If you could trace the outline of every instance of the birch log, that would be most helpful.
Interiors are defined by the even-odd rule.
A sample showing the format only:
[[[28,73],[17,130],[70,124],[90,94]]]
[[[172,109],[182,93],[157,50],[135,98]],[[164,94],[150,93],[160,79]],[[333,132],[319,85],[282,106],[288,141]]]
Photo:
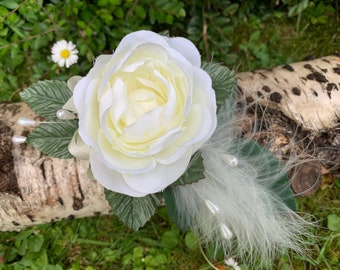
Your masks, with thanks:
[[[105,198],[103,188],[95,181],[87,177],[87,163],[73,159],[62,160],[48,157],[26,144],[13,145],[11,139],[13,135],[26,135],[30,131],[16,124],[18,117],[28,117],[37,119],[34,113],[23,103],[1,103],[0,111],[0,231],[17,230],[36,224],[52,222],[67,218],[83,217],[106,214],[110,214],[110,208]],[[310,61],[281,66],[270,70],[261,70],[236,74],[238,85],[246,100],[257,103],[267,108],[265,111],[270,122],[269,129],[274,129],[276,138],[271,146],[271,150],[278,153],[299,145],[298,140],[307,137],[310,145],[323,145],[318,151],[315,147],[312,152],[317,159],[322,159],[321,152],[331,164],[330,169],[337,170],[340,162],[340,136],[339,132],[340,112],[340,57],[335,55]],[[258,138],[263,137],[264,132],[260,129]],[[302,170],[306,174],[310,174],[309,170]],[[326,148],[328,152],[324,153],[321,150]],[[301,175],[303,180],[307,175]]]
[[[38,119],[31,109],[25,103],[16,103],[12,104],[0,104],[0,143],[1,147],[0,162],[0,231],[15,230],[19,230],[31,225],[52,222],[66,218],[71,219],[78,217],[92,216],[102,214],[110,214],[110,208],[105,198],[103,189],[98,182],[91,180],[87,177],[87,169],[88,165],[82,161],[74,159],[57,159],[46,156],[34,148],[27,144],[13,145],[11,139],[13,134],[27,135],[28,130],[16,124],[18,117],[28,117],[34,119]]]
[[[332,171],[338,171],[340,162],[340,55],[333,55],[309,61],[298,62],[290,65],[283,65],[267,70],[259,70],[252,72],[245,72],[236,74],[239,88],[248,102],[254,101],[264,109],[265,114],[262,121],[269,117],[264,129],[263,126],[258,136],[264,139],[266,131],[274,132],[276,137],[270,149],[278,155],[288,153],[292,151],[305,154],[323,161],[323,165]]]
[[[305,129],[319,133],[323,130],[332,129],[339,123],[340,117],[340,55],[334,55],[310,61],[300,62],[290,65],[284,65],[267,70],[258,70],[254,72],[246,72],[237,74],[238,84],[239,88],[243,90],[244,94],[249,98],[254,99],[260,104],[280,111],[286,116]]]

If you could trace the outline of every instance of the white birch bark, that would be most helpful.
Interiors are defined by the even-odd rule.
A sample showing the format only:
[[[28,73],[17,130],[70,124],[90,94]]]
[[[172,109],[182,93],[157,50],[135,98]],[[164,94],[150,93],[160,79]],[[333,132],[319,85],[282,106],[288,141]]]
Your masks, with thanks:
[[[250,97],[260,104],[266,106],[279,110],[286,116],[305,129],[317,132],[326,129],[333,129],[339,124],[340,118],[340,56],[333,55],[309,61],[300,62],[289,65],[284,65],[268,70],[258,70],[254,72],[243,72],[236,75],[239,86],[246,96]]]
[[[60,159],[48,157],[29,145],[24,144],[18,145],[13,145],[10,137],[14,134],[23,134],[25,131],[22,127],[16,124],[18,117],[22,116],[34,118],[34,114],[25,103],[19,103],[17,104],[0,104],[0,121],[2,124],[2,131],[1,147],[3,152],[5,145],[11,145],[11,150],[5,155],[12,155],[13,166],[12,171],[6,171],[7,176],[12,175],[10,179],[6,179],[15,182],[12,186],[8,186],[6,192],[0,192],[0,231],[17,230],[36,224],[52,222],[63,219],[68,218],[91,216],[102,214],[109,214],[110,208],[105,198],[102,187],[94,180],[90,180],[87,176],[87,166],[86,162],[73,159]],[[6,175],[1,174],[0,182],[5,182]],[[16,185],[18,186],[18,191],[13,188]]]

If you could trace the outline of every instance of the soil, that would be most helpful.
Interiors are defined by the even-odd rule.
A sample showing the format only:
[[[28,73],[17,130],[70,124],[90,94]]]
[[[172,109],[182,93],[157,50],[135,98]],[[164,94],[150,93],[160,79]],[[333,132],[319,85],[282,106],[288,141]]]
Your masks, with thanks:
[[[0,154],[0,192],[10,193],[21,197],[21,195],[16,176],[14,169],[14,162],[12,152],[13,144],[11,139],[12,135],[11,128],[4,123],[4,122],[0,120],[0,145],[1,149]]]
[[[340,139],[340,135],[336,128],[333,130],[326,130],[316,136],[308,131],[304,131],[291,120],[278,111],[267,108],[265,109],[266,117],[258,113],[259,122],[262,126],[254,127],[253,139],[262,145],[266,146],[281,160],[286,161],[288,156],[292,155],[297,155],[300,161],[298,165],[289,173],[292,188],[295,194],[299,196],[309,196],[318,190],[322,182],[322,169],[335,176],[340,175],[340,149],[339,145]],[[275,140],[272,141],[273,135],[275,133]],[[250,110],[249,115],[253,114]]]

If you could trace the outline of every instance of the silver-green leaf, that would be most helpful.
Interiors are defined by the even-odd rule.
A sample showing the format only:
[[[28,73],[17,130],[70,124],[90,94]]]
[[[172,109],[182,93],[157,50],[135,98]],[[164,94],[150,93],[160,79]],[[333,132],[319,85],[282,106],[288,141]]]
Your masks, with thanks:
[[[57,120],[56,113],[71,97],[72,93],[65,82],[56,80],[46,80],[44,81],[40,81],[32,85],[24,90],[20,95],[24,102],[28,104],[36,113],[50,120]]]
[[[68,145],[78,127],[78,120],[64,120],[56,123],[50,123],[42,124],[36,128],[29,135],[27,139],[27,143],[31,145],[47,155],[54,157],[61,158],[71,158],[73,157],[68,150]]]
[[[224,104],[225,100],[228,98],[236,84],[234,74],[234,72],[221,64],[217,63],[204,62],[203,64],[202,62],[202,69],[206,71],[208,73],[212,80],[212,86],[215,92],[217,105],[219,107]]]
[[[191,158],[190,162],[186,170],[182,175],[174,184],[175,185],[184,185],[193,183],[198,181],[204,178],[204,170],[203,159],[200,151],[198,151],[194,153],[194,154]]]
[[[136,231],[146,223],[152,216],[155,212],[159,204],[159,200],[155,194],[151,194],[143,197],[133,197],[118,193],[105,189],[106,198],[109,203],[114,214],[123,222],[129,227]]]

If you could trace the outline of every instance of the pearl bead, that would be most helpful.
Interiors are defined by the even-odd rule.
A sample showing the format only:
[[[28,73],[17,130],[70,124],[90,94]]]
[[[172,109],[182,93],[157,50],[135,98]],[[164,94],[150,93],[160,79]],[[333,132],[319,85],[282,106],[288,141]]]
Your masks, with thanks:
[[[222,235],[225,239],[229,240],[231,239],[233,235],[230,229],[223,223],[220,227],[220,232],[221,230]]]
[[[221,157],[224,162],[229,166],[231,167],[235,167],[238,166],[238,161],[237,157],[236,157],[232,155],[225,154],[221,154]]]
[[[19,117],[21,118],[18,118],[17,122],[20,126],[24,127],[28,127],[37,125],[38,123],[38,122],[32,119],[23,117]]]
[[[18,145],[19,144],[25,143],[27,138],[24,136],[19,135],[15,135],[12,137],[12,141],[13,143]]]
[[[69,120],[76,119],[76,115],[72,112],[68,110],[64,109],[61,109],[56,112],[57,119],[58,118],[62,120]]]
[[[212,213],[212,214],[216,214],[219,210],[219,208],[212,202],[211,201],[206,199],[205,202],[205,203],[208,208]]]

